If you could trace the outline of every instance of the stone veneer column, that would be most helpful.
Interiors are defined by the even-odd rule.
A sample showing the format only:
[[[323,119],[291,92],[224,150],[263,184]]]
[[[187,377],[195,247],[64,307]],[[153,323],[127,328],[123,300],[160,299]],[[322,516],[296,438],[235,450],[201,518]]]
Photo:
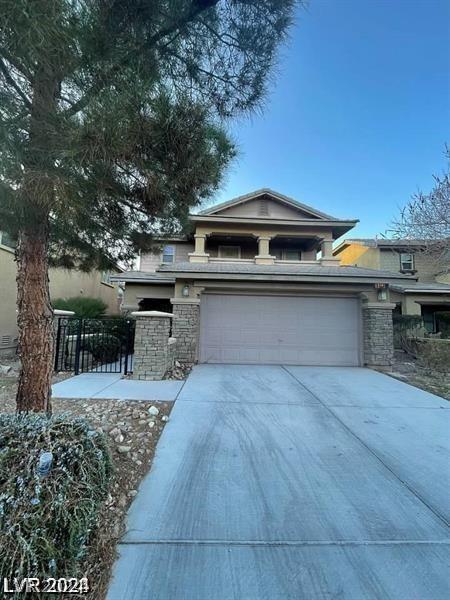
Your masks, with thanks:
[[[200,300],[193,298],[175,298],[170,300],[173,306],[173,325],[172,334],[177,340],[175,352],[175,358],[181,362],[192,363],[197,360],[197,352],[199,337],[199,324]]]
[[[158,311],[139,311],[131,313],[136,320],[135,341],[134,345],[133,368],[133,379],[146,380],[160,380],[164,375],[173,365],[173,357],[172,338],[169,339],[172,314]]]
[[[395,304],[384,302],[367,302],[363,304],[363,328],[364,350],[364,364],[371,366],[388,366],[392,364],[394,351],[393,330],[392,310],[395,308]]]

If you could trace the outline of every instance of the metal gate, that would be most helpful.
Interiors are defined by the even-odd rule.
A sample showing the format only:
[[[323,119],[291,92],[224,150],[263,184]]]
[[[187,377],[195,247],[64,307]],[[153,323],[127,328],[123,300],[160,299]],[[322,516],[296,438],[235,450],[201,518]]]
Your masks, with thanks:
[[[55,371],[74,371],[75,375],[88,372],[93,373],[122,373],[126,374],[132,372],[132,361],[134,344],[135,324],[134,320],[123,318],[93,318],[59,317],[56,335],[55,360]]]

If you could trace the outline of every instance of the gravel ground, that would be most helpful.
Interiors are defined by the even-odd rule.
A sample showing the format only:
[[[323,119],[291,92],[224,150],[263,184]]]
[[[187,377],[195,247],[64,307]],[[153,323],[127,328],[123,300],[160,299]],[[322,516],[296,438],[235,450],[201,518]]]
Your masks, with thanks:
[[[126,513],[131,502],[143,477],[150,469],[156,445],[166,422],[169,418],[172,403],[160,403],[156,402],[80,399],[60,399],[54,398],[53,403],[53,413],[68,413],[86,418],[93,427],[104,432],[109,438],[111,453],[115,469],[110,495],[99,516],[98,527],[92,539],[87,560],[82,570],[89,580],[91,590],[88,595],[78,596],[70,593],[67,598],[86,598],[90,600],[102,600],[105,596],[112,566],[116,557],[116,543],[124,531]],[[0,376],[0,412],[14,412],[17,381],[17,373],[15,369],[6,376]],[[55,382],[67,378],[67,374],[55,376]],[[6,365],[6,360],[0,360],[2,365]]]

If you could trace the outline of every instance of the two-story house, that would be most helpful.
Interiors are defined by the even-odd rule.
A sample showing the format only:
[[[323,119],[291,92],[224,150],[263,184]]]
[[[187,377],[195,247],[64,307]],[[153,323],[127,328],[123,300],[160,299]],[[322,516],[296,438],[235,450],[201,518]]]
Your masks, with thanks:
[[[398,284],[415,284],[415,275],[388,272],[384,270],[340,265],[339,258],[333,256],[333,242],[354,227],[356,220],[335,218],[269,189],[262,189],[191,215],[194,232],[191,236],[163,240],[157,254],[141,256],[140,270],[119,275],[118,279],[126,282],[124,305],[126,309],[161,310],[173,312],[173,335],[177,338],[178,356],[184,360],[217,363],[331,365],[389,364],[392,356],[392,309],[396,306],[389,300],[389,287]]]
[[[435,316],[438,312],[450,310],[450,261],[437,260],[426,251],[423,241],[375,238],[376,239],[347,239],[340,243],[333,251],[333,255],[340,259],[341,265],[349,265],[366,268],[387,270],[404,274],[412,274],[417,278],[417,282],[413,285],[404,282],[390,285],[390,300],[396,304],[396,311],[401,314],[422,315],[425,326],[429,332],[437,333],[439,329],[439,319]]]

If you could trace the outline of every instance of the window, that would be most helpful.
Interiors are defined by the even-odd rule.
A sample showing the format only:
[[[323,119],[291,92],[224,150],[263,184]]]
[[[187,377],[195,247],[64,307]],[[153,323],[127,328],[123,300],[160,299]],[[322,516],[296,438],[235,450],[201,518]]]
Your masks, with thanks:
[[[218,254],[219,258],[235,259],[239,259],[241,256],[241,250],[240,246],[236,246],[220,245],[218,248]]]
[[[165,245],[163,251],[162,258],[162,262],[165,263],[172,263],[174,262],[175,254],[175,247],[172,245]]]
[[[403,271],[413,271],[414,269],[414,255],[410,253],[400,253],[400,270]]]
[[[0,244],[8,247],[13,249],[16,247],[16,243],[13,239],[8,233],[0,231]]]
[[[276,248],[276,249],[271,250],[271,254],[274,255],[277,260],[301,261],[301,250]]]

